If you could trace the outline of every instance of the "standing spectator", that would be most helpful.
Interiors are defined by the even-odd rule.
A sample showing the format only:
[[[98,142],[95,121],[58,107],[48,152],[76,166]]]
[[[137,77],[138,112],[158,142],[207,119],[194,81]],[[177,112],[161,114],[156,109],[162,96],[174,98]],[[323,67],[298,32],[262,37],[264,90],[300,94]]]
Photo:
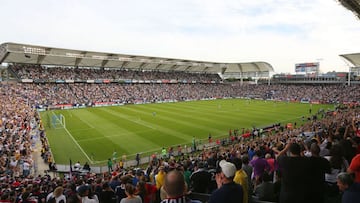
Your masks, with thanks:
[[[248,192],[249,190],[248,194],[252,194],[253,188],[252,180],[251,177],[253,172],[253,168],[249,165],[249,157],[246,155],[245,154],[242,158],[242,169],[246,172],[248,181]]]
[[[352,173],[355,174],[355,181],[356,183],[360,183],[360,154],[357,154],[351,161],[350,165],[348,169],[348,173]]]
[[[282,174],[282,178],[280,196],[280,203],[302,203],[307,202],[308,195],[305,195],[309,192],[308,189],[310,183],[307,174],[311,173],[309,163],[307,158],[300,156],[301,149],[299,144],[295,143],[289,143],[278,155],[278,160],[280,169]],[[288,150],[290,154],[290,157],[284,155]]]
[[[243,201],[243,189],[241,185],[237,184],[233,181],[236,172],[236,168],[234,164],[226,161],[222,159],[219,163],[219,164],[221,171],[217,173],[215,177],[218,188],[217,190],[216,190],[212,193],[208,202],[211,203],[242,203]]]
[[[326,198],[337,198],[339,193],[339,189],[337,185],[337,176],[342,172],[346,172],[346,171],[349,166],[348,162],[347,161],[343,156],[342,150],[340,146],[338,144],[331,146],[330,152],[330,156],[325,156],[324,158],[328,159],[330,163],[331,168],[331,172],[325,174],[325,180],[326,184],[325,195]]]
[[[249,190],[248,179],[246,172],[242,169],[242,160],[239,158],[234,158],[232,162],[233,162],[236,167],[236,171],[234,179],[234,182],[241,185],[243,189],[243,203],[248,203],[249,194]]]
[[[167,152],[164,146],[161,151],[162,158],[165,159],[167,155]]]
[[[275,170],[275,159],[270,155],[272,154],[269,153],[265,154],[265,158],[269,165],[269,174],[272,175],[273,175],[273,174]]]
[[[165,166],[161,166],[160,165],[159,170],[155,178],[156,182],[156,186],[159,191],[161,187],[162,187],[164,183],[164,181],[166,174],[164,167]]]
[[[37,203],[37,199],[36,199],[32,197],[30,192],[26,191],[24,192],[23,192],[21,196],[21,201],[20,199],[19,203]]]
[[[270,167],[268,163],[265,159],[261,157],[261,153],[258,149],[252,161],[250,161],[250,165],[252,165],[254,174],[255,182],[255,186],[259,183],[259,179],[262,175],[265,172],[270,170]]]
[[[136,155],[135,161],[136,159],[136,166],[139,167],[140,163],[140,155],[138,152]]]
[[[140,180],[139,180],[136,185],[136,189],[135,194],[139,196],[141,199],[143,203],[145,202],[145,197],[147,196],[146,183],[144,181]]]
[[[83,165],[83,170],[89,171],[89,173],[91,169],[89,164],[87,163],[89,162],[85,162],[84,167]]]
[[[309,172],[310,184],[308,185],[311,199],[315,202],[324,202],[325,183],[325,173],[330,173],[331,171],[330,162],[326,159],[322,157],[319,156],[320,150],[320,148],[317,143],[312,143],[310,149],[311,153],[311,157],[309,158],[310,164],[309,164],[311,167]]]
[[[128,175],[123,175],[122,177],[121,175],[120,181],[121,179],[121,184],[115,188],[115,193],[117,201],[115,202],[119,203],[122,199],[126,197],[125,188],[127,183],[131,183],[131,177]]]
[[[360,202],[360,183],[358,183],[354,182],[354,181],[350,174],[343,172],[339,174],[337,178],[337,184],[339,188],[339,190],[343,192],[342,201],[340,202],[345,203],[356,203]]]
[[[25,160],[23,164],[23,176],[26,177],[30,174],[30,170],[31,166],[28,160]]]
[[[109,174],[111,174],[111,173],[113,170],[113,163],[111,159],[112,158],[109,158],[107,163],[108,169]]]
[[[135,188],[132,184],[128,183],[127,183],[125,187],[125,192],[127,196],[127,197],[122,199],[120,202],[121,203],[142,203],[142,202],[141,198],[137,195],[135,195]]]
[[[115,199],[115,194],[114,192],[109,185],[108,182],[104,182],[102,188],[102,190],[99,195],[100,201],[100,203],[115,203],[116,197]]]
[[[160,200],[161,196],[161,188],[163,187],[165,179],[166,174],[164,166],[160,166],[157,175],[155,175],[155,182],[157,190],[156,195],[156,199],[159,200]]]
[[[59,202],[63,201],[63,203],[66,203],[66,198],[64,194],[63,195],[64,188],[60,186],[56,188],[55,189],[51,194],[50,192],[46,198],[46,202],[49,202],[49,200],[54,198],[56,203],[61,203]]]
[[[99,203],[98,199],[96,195],[92,195],[91,192],[91,188],[87,185],[82,185],[80,186],[79,186],[78,190],[78,194],[80,195],[82,203]]]

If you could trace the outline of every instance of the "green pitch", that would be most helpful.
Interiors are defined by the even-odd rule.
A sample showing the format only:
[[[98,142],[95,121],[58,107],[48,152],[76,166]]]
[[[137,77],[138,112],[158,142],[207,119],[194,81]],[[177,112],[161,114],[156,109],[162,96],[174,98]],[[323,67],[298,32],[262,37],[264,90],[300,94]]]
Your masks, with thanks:
[[[301,122],[301,116],[310,116],[308,109],[312,109],[312,113],[316,113],[321,108],[326,110],[334,107],[330,105],[315,105],[294,103],[254,100],[226,99],[224,100],[198,101],[156,104],[130,105],[111,107],[105,107],[49,111],[41,112],[41,116],[55,161],[60,164],[67,164],[70,158],[74,161],[87,162],[94,164],[104,164],[108,158],[112,157],[113,152],[116,151],[119,158],[125,153],[129,159],[137,153],[148,154],[155,152],[160,153],[162,147],[175,146],[175,151],[178,144],[190,146],[193,136],[198,140],[206,140],[210,132],[214,139],[228,136],[229,129],[237,129],[266,126],[276,123]],[[64,115],[66,127],[55,128],[51,126],[51,119],[53,115]]]

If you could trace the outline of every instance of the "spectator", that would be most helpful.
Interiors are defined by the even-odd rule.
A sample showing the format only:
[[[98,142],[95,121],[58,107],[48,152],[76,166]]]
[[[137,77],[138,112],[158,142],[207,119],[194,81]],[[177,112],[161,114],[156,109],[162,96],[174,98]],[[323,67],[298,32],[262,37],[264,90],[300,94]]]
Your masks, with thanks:
[[[310,149],[312,156],[308,159],[310,159],[310,165],[311,167],[308,175],[310,179],[309,185],[309,190],[311,198],[313,202],[324,202],[324,195],[323,195],[325,191],[325,173],[331,173],[330,164],[328,160],[324,158],[319,156],[320,150],[320,148],[317,143],[312,143]]]
[[[356,183],[360,183],[360,154],[357,154],[351,161],[350,165],[348,169],[348,172],[354,174],[355,176],[355,181]]]
[[[213,192],[210,197],[209,202],[210,203],[224,203],[222,202],[231,203],[242,203],[243,201],[243,189],[241,185],[237,184],[233,181],[236,172],[236,168],[234,164],[226,161],[222,159],[219,163],[219,164],[221,171],[216,174],[216,180],[218,188],[218,189]]]
[[[270,170],[270,166],[267,161],[267,160],[261,157],[262,155],[260,151],[258,149],[255,153],[255,156],[254,156],[252,161],[250,161],[250,164],[253,168],[254,175],[255,181],[255,186],[259,184],[259,179],[262,175],[264,173]]]
[[[309,198],[307,194],[309,193],[308,188],[311,183],[307,174],[309,171],[310,166],[308,161],[305,157],[301,157],[300,154],[301,151],[299,143],[289,143],[279,154],[278,159],[279,165],[282,175],[281,189],[280,196],[280,203],[289,203],[287,202],[295,203],[312,202],[307,198]],[[288,151],[290,152],[290,157],[282,156]]]
[[[102,190],[99,196],[100,203],[115,203],[116,201],[115,194],[114,192],[109,185],[108,182],[104,182],[102,186]]]
[[[194,171],[190,177],[191,185],[191,191],[199,193],[208,193],[208,189],[211,179],[211,175],[205,168],[205,166],[203,162],[199,161],[197,164],[196,169],[195,167]]]
[[[87,185],[80,185],[78,189],[78,193],[81,198],[82,203],[99,203],[99,201],[96,195],[93,195],[91,192],[91,188]]]
[[[339,190],[343,192],[342,201],[340,202],[345,203],[356,203],[360,202],[360,183],[358,183],[354,182],[354,181],[350,174],[343,172],[339,174],[337,178],[337,184],[339,188]]]
[[[127,196],[126,198],[121,199],[120,203],[142,203],[142,202],[141,198],[137,195],[135,195],[135,188],[132,184],[128,183],[127,183],[125,187],[125,192]]]
[[[247,174],[246,173],[242,168],[242,160],[239,158],[234,158],[232,162],[233,162],[236,168],[236,174],[235,172],[234,182],[241,185],[243,189],[243,203],[248,203],[249,194],[253,194],[251,193],[249,193],[248,178]]]
[[[257,186],[256,187],[254,191],[255,195],[259,200],[264,201],[275,201],[275,192],[274,185],[272,182],[272,177],[269,173],[265,172],[262,176],[261,179],[261,183]]]
[[[64,194],[63,195],[64,188],[60,186],[58,187],[56,187],[54,191],[51,193],[49,193],[46,199],[47,203],[48,202],[52,199],[56,199],[55,200],[56,203],[61,203],[62,200],[62,203],[66,203],[66,198]]]
[[[187,199],[186,195],[187,193],[187,189],[184,177],[181,171],[173,170],[166,175],[164,183],[164,189],[166,192],[166,198],[161,201],[161,203],[201,203],[200,201]]]
[[[325,190],[326,198],[337,198],[339,191],[337,184],[337,176],[342,172],[346,172],[347,169],[349,165],[347,161],[343,156],[342,150],[338,144],[331,146],[330,152],[330,156],[325,156],[326,159],[329,160],[331,169],[330,173],[326,173],[325,176],[326,187]]]
[[[246,172],[248,180],[248,193],[249,195],[252,194],[253,190],[252,178],[250,177],[252,177],[253,169],[249,164],[249,157],[246,155],[245,154],[242,158],[242,169]]]

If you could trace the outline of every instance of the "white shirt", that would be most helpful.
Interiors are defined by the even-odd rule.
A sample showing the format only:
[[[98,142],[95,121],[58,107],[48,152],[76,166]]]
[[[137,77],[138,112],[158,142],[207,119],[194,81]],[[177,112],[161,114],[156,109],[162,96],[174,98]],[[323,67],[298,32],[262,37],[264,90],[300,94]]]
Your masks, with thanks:
[[[58,203],[62,200],[66,203],[66,199],[65,195],[61,194],[63,195],[58,196],[60,197],[55,198],[56,202],[57,203]],[[51,194],[50,192],[46,198],[46,202],[47,201],[51,198],[53,197],[53,192],[51,192]]]
[[[23,170],[30,170],[30,164],[26,162],[24,162],[23,165]]]
[[[99,201],[96,195],[94,195],[93,199],[88,198],[87,196],[83,197],[82,198],[82,203],[99,203]]]

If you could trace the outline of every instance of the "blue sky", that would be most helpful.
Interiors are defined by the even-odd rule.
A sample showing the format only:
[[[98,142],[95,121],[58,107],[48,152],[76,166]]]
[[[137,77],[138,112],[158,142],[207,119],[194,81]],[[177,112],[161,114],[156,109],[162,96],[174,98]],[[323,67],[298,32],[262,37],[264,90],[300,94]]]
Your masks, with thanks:
[[[335,0],[179,0],[105,0],[101,1],[89,0],[64,0],[60,1],[50,0],[21,1],[17,0],[1,0],[1,10],[2,28],[0,32],[0,43],[7,42],[13,42],[82,50],[87,50],[164,57],[221,62],[240,62],[265,61],[271,64],[277,72],[294,72],[295,63],[310,62],[320,62],[321,71],[344,71],[348,69],[347,64],[338,56],[343,53],[360,53],[360,21],[349,11],[343,7]]]

